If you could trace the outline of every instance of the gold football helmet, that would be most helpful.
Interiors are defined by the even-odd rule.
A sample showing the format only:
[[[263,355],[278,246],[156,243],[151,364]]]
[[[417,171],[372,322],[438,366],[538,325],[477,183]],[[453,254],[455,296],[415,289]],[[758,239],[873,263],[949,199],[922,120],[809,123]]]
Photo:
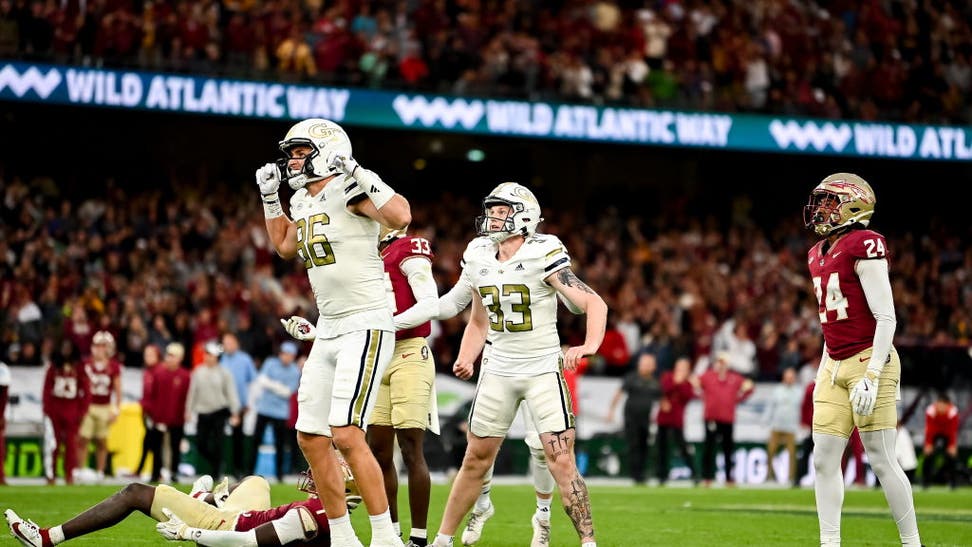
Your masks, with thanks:
[[[395,239],[406,236],[408,226],[400,229],[394,229],[381,224],[379,227],[379,243],[389,243]]]
[[[828,236],[837,234],[855,224],[867,226],[874,212],[876,197],[872,187],[862,178],[852,173],[835,173],[825,178],[814,189],[804,210],[804,220],[806,227],[811,228],[820,236]]]

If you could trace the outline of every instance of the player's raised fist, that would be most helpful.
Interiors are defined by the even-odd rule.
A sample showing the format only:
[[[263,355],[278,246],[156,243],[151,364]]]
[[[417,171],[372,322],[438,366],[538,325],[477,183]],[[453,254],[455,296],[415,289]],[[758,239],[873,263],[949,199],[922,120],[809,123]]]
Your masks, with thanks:
[[[260,189],[261,194],[267,195],[277,192],[282,178],[278,166],[274,163],[268,163],[256,170],[256,182]]]

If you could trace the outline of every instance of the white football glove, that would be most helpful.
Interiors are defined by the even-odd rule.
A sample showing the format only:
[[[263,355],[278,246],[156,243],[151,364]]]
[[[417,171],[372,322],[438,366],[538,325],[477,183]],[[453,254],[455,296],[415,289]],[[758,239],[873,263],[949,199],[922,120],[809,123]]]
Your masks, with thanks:
[[[268,163],[256,170],[255,178],[260,190],[261,194],[266,195],[272,194],[277,192],[282,178],[279,168],[275,163]]]
[[[304,318],[296,315],[285,320],[281,318],[280,321],[287,333],[297,340],[305,341],[315,339],[316,335],[316,328],[311,322]]]
[[[876,376],[872,378],[869,372],[865,376],[854,385],[850,392],[849,398],[853,412],[861,416],[868,416],[872,414],[875,406],[878,392],[878,381]]]
[[[171,511],[167,508],[163,508],[162,512],[168,520],[158,522],[156,526],[158,533],[168,540],[191,540],[193,529],[190,527]]]
[[[355,170],[360,165],[351,157],[346,157],[332,150],[325,157],[325,163],[330,169],[339,171],[353,177]]]

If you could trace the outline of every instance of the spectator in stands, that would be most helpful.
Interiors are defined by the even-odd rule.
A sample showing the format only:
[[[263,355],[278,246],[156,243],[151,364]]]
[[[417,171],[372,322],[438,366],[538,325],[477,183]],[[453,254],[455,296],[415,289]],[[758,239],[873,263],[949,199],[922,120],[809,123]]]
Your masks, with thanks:
[[[736,405],[746,399],[752,394],[754,387],[753,381],[728,368],[730,357],[726,352],[720,352],[708,371],[701,375],[699,382],[704,405],[705,436],[702,469],[703,482],[707,487],[714,480],[716,468],[716,442],[720,443],[723,456],[726,484],[734,485],[733,466],[734,440],[733,435]]]
[[[91,400],[90,381],[84,369],[77,347],[71,342],[66,340],[61,343],[60,349],[51,354],[51,365],[46,371],[42,397],[44,414],[50,425],[50,429],[45,428],[45,447],[53,447],[49,458],[45,455],[45,476],[49,485],[54,484],[57,469],[58,453],[63,446],[63,466],[65,483],[74,484],[74,472],[78,465],[78,433],[82,419],[86,414]],[[53,435],[53,440],[46,438]]]
[[[257,371],[252,357],[240,349],[238,339],[234,333],[225,333],[222,338],[222,355],[219,359],[220,364],[230,372],[236,389],[236,402],[243,406],[232,409],[232,414],[238,414],[237,419],[232,422],[232,473],[238,477],[244,477],[253,469],[253,463],[247,459],[246,447],[252,443],[246,441],[243,429],[243,418],[250,410],[246,405],[251,384],[256,379]]]
[[[657,472],[660,485],[664,485],[669,477],[669,462],[670,452],[669,441],[673,439],[685,465],[689,468],[693,481],[697,480],[693,453],[684,438],[684,418],[685,408],[694,395],[695,390],[698,386],[698,379],[691,375],[691,361],[683,355],[675,361],[674,370],[663,373],[661,377],[662,394],[656,419],[657,425],[658,468]]]
[[[240,400],[232,374],[228,368],[219,365],[219,360],[224,348],[212,340],[205,345],[205,357],[203,363],[193,371],[186,406],[187,414],[195,415],[197,426],[196,445],[201,457],[208,465],[210,475],[221,476],[223,467],[223,446],[226,437],[224,431],[227,423],[234,428],[240,425]],[[240,472],[230,471],[235,474]]]
[[[732,323],[730,331],[724,338],[724,347],[715,349],[724,352],[730,369],[748,378],[755,378],[757,374],[756,355],[757,349],[755,344],[749,335],[748,328],[744,321],[737,320]]]
[[[154,374],[154,386],[149,404],[155,418],[155,427],[159,434],[168,440],[162,444],[168,447],[169,459],[169,480],[176,480],[181,457],[181,444],[184,434],[184,428],[187,412],[187,398],[191,380],[189,371],[182,367],[185,356],[184,346],[176,341],[166,345],[163,364]],[[162,477],[163,458],[161,456],[153,460],[152,482],[158,482]]]
[[[637,368],[625,376],[620,387],[613,397],[608,410],[609,421],[613,421],[616,408],[622,397],[627,394],[624,407],[624,423],[625,439],[628,450],[628,462],[630,475],[636,484],[645,484],[645,469],[648,458],[648,446],[652,412],[655,402],[661,398],[661,385],[655,375],[657,364],[654,355],[644,352],[638,357]]]
[[[623,334],[618,330],[616,320],[610,319],[604,336],[604,340],[596,354],[603,359],[605,373],[612,375],[618,375],[625,374],[628,370],[631,357],[630,351],[626,344]]]
[[[958,448],[959,412],[957,406],[953,404],[947,393],[942,392],[932,404],[926,409],[925,418],[925,439],[923,449],[924,459],[922,465],[922,487],[927,488],[937,473],[936,465],[939,453],[943,453],[944,463],[941,469],[950,487],[954,489],[956,484]]]
[[[767,482],[777,482],[774,461],[779,447],[783,444],[789,457],[787,466],[789,483],[793,483],[796,479],[796,436],[799,425],[802,406],[803,389],[796,382],[796,369],[791,368],[784,370],[782,381],[774,389],[766,410],[766,422],[769,428],[769,437],[767,445]]]
[[[271,426],[273,430],[275,453],[275,471],[278,481],[282,482],[286,470],[284,457],[287,452],[291,454],[298,449],[295,444],[296,436],[294,431],[287,428],[286,422],[289,416],[291,396],[296,393],[301,372],[295,362],[298,352],[297,345],[291,341],[286,341],[281,344],[278,356],[268,357],[263,363],[255,383],[257,387],[254,407],[257,412],[252,451],[256,455],[263,439],[266,427]]]

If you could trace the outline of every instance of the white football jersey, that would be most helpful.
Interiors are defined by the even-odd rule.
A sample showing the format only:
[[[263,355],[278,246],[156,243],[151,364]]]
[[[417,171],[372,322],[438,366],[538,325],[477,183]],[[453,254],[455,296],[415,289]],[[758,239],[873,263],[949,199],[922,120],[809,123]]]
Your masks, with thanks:
[[[494,361],[498,359],[504,370],[494,369],[488,360],[483,367],[501,374],[533,374],[557,370],[558,359],[536,359],[542,357],[559,356],[561,350],[556,317],[558,302],[555,289],[544,280],[557,271],[570,267],[570,258],[563,243],[555,236],[547,234],[528,236],[518,251],[507,261],[499,262],[497,258],[497,245],[485,236],[471,241],[463,255],[463,267],[487,311],[489,324],[485,351]]]
[[[298,229],[298,255],[304,262],[320,315],[317,326],[319,338],[330,338],[357,330],[377,329],[393,331],[392,316],[385,293],[384,270],[377,246],[378,242],[379,224],[370,218],[355,214],[346,207],[349,200],[362,194],[363,190],[353,178],[341,176],[330,181],[317,196],[310,196],[306,189],[297,190],[290,200],[290,213]]]

